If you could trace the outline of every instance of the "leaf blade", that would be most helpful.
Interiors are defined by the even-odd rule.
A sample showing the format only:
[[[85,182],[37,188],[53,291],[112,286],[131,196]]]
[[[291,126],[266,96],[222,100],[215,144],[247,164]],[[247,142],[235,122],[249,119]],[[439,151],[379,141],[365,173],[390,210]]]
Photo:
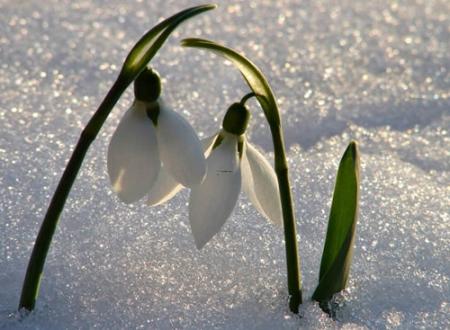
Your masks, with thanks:
[[[347,148],[341,160],[338,170],[325,243],[321,262],[319,278],[319,283],[311,299],[321,302],[328,301],[336,293],[344,289],[347,283],[351,264],[357,219],[358,212],[359,190],[359,152],[356,142],[352,141]]]

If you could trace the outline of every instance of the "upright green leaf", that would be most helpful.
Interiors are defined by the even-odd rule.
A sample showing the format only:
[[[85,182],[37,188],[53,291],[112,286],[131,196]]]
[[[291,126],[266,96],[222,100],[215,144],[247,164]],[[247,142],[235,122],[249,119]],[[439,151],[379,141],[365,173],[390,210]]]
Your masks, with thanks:
[[[128,55],[123,65],[121,73],[122,74],[132,81],[136,78],[138,74],[142,71],[157,52],[171,33],[179,24],[188,19],[203,12],[216,8],[218,5],[211,4],[207,4],[186,9],[161,22],[145,34],[135,45]]]
[[[359,152],[356,142],[352,141],[347,148],[341,160],[337,175],[327,232],[320,268],[319,283],[313,295],[313,299],[320,302],[328,302],[334,294],[344,289],[347,283],[351,264],[358,212],[359,188]]]

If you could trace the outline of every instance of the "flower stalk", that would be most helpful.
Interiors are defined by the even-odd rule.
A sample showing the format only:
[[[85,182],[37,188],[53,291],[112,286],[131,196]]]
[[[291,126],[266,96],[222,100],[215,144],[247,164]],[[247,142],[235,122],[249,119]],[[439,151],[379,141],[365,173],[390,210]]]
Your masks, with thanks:
[[[242,105],[246,105],[245,104],[250,98],[258,96],[256,93],[252,92],[249,93],[243,96],[240,102]]]
[[[298,253],[296,226],[288,172],[280,114],[274,95],[267,80],[259,69],[248,59],[235,51],[231,49],[208,40],[193,38],[182,40],[182,46],[192,47],[210,50],[224,57],[229,60],[239,69],[247,83],[253,92],[244,96],[241,103],[246,101],[249,97],[256,96],[263,110],[270,127],[274,147],[275,161],[275,171],[277,176],[282,209],[285,239],[287,272],[288,291],[290,296],[289,304],[290,310],[294,313],[298,313],[299,306],[302,302],[300,264]]]
[[[275,167],[275,171],[277,176],[284,222],[285,247],[286,252],[288,291],[290,296],[289,307],[292,312],[297,313],[299,306],[302,302],[300,263],[300,259],[298,255],[298,250],[296,229],[296,225],[288,173],[288,169],[284,144],[283,133],[281,125],[270,125],[274,147]]]
[[[99,107],[83,131],[76,146],[54,194],[47,211],[35,242],[24,280],[19,306],[19,310],[24,309],[30,311],[34,309],[39,290],[40,283],[46,258],[61,214],[70,191],[90,145],[95,139],[112,109],[128,86],[137,78],[157,52],[174,29],[182,22],[198,14],[215,8],[215,5],[202,5],[184,10],[160,23],[146,33],[136,44],[128,55],[117,79]]]
[[[83,131],[72,155],[53,196],[36,239],[27,269],[24,281],[19,305],[19,309],[25,308],[30,311],[34,309],[39,289],[40,282],[47,254],[61,214],[65,203],[89,147],[96,137],[100,129],[111,110],[127,87],[129,83],[125,81],[119,76],[102,103]]]

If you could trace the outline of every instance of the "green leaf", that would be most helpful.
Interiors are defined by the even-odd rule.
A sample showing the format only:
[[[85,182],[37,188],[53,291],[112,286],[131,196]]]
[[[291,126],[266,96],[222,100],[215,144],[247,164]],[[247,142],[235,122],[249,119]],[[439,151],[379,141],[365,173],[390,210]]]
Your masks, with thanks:
[[[320,268],[319,283],[313,295],[312,299],[321,302],[329,301],[334,294],[344,289],[347,283],[352,258],[356,224],[357,223],[359,192],[359,152],[356,142],[352,141],[347,148],[341,160],[337,175],[327,232]]]
[[[240,71],[249,86],[254,93],[257,94],[257,98],[268,120],[270,125],[279,125],[280,119],[278,107],[273,93],[267,80],[257,66],[248,59],[234,50],[209,40],[194,38],[188,38],[181,41],[182,46],[200,48],[210,50],[232,62]]]
[[[213,4],[207,4],[186,9],[161,22],[145,34],[135,45],[128,55],[122,67],[121,76],[125,77],[128,81],[133,81],[141,71],[145,68],[148,63],[154,56],[174,29],[184,21],[203,12],[216,8],[217,6]]]

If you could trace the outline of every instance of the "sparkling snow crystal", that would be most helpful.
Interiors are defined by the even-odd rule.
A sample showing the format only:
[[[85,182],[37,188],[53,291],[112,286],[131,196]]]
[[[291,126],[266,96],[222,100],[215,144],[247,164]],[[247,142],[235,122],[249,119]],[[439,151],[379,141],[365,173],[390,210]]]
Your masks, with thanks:
[[[278,99],[283,118],[300,242],[305,303],[301,306],[302,319],[288,312],[283,232],[265,221],[243,195],[226,226],[200,252],[196,248],[189,228],[187,203],[189,191],[184,190],[168,203],[152,208],[139,204],[131,206],[121,203],[111,190],[106,167],[107,144],[121,117],[132,101],[130,89],[119,102],[89,152],[67,202],[48,257],[36,310],[22,321],[15,312],[27,263],[34,241],[50,199],[80,133],[113,82],[131,45],[158,21],[200,1],[88,1],[84,0],[0,1],[0,328],[19,329],[106,328],[110,329],[201,328],[246,329],[250,328],[369,329],[450,328],[450,252],[450,2],[446,0],[314,1],[218,1],[219,8],[186,22],[169,40],[152,63],[163,78],[165,100],[190,121],[203,139],[216,131],[228,106],[249,91],[235,68],[208,53],[177,46],[182,37],[203,37],[218,41],[245,53],[267,76]],[[361,153],[361,203],[355,251],[348,289],[338,296],[337,321],[330,320],[310,298],[316,285],[335,175],[340,157],[351,138],[359,141]],[[253,115],[248,133],[250,142],[273,159],[271,140],[262,112],[253,100],[248,104]]]

